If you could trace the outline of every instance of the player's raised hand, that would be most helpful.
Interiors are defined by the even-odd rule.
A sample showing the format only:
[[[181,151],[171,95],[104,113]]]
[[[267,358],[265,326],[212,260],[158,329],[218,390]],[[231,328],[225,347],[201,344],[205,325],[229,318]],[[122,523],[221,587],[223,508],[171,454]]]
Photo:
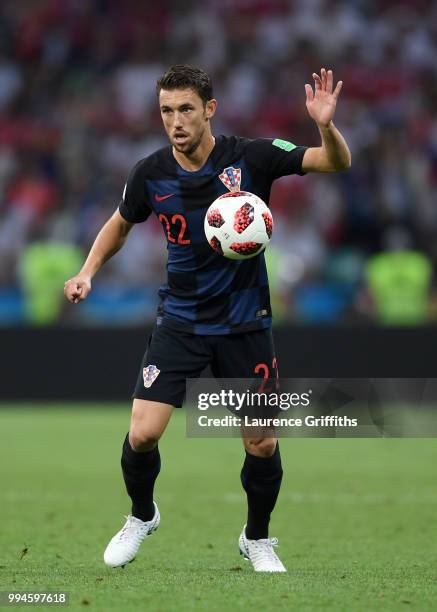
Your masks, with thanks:
[[[331,69],[327,71],[322,67],[320,76],[313,72],[313,76],[315,83],[315,91],[310,84],[305,84],[306,98],[306,106],[309,114],[314,121],[321,127],[327,127],[334,116],[337,100],[344,82],[339,81],[333,91],[333,73]]]
[[[76,304],[85,299],[91,290],[91,279],[87,276],[79,274],[66,281],[64,285],[64,294],[67,299],[71,302]]]

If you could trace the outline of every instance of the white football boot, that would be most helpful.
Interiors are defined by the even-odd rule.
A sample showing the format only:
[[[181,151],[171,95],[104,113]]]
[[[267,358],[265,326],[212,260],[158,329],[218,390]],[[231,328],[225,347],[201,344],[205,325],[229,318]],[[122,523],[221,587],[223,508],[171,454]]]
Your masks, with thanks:
[[[126,517],[127,521],[123,527],[110,541],[104,553],[104,560],[105,564],[111,567],[116,567],[123,566],[134,560],[141,544],[145,538],[153,534],[157,529],[160,523],[160,514],[156,504],[154,501],[155,511],[155,516],[149,521],[145,522],[131,515]]]
[[[246,527],[245,525],[239,539],[239,544],[240,554],[244,556],[245,559],[251,561],[255,571],[260,572],[288,572],[274,551],[273,546],[277,546],[278,542],[277,538],[270,538],[254,540],[247,539],[245,532]]]

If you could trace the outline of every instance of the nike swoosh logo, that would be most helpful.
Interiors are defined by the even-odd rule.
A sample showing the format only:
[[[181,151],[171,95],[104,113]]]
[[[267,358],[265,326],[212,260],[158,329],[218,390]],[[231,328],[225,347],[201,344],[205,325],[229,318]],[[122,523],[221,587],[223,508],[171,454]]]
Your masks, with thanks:
[[[170,194],[169,194],[161,196],[157,194],[155,194],[155,200],[158,202],[160,202],[169,198],[176,194],[172,193]]]

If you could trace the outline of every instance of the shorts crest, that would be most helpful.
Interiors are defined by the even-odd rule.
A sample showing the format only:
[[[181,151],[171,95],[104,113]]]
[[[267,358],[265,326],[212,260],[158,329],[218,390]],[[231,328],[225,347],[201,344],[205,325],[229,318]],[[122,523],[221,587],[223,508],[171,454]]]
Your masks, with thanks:
[[[143,368],[143,373],[144,387],[147,388],[151,387],[151,386],[158,376],[160,372],[156,365],[148,365],[147,367]]]

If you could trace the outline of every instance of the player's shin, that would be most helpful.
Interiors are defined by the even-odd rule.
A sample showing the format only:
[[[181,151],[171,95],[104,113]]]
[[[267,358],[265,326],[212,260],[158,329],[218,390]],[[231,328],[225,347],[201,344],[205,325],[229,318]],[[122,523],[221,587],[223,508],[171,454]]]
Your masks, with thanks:
[[[127,434],[123,446],[121,461],[123,476],[128,494],[132,501],[132,515],[137,518],[143,521],[148,521],[152,519],[155,513],[155,508],[153,502],[153,492],[156,479],[160,471],[160,454],[157,446],[151,450],[146,452],[137,452],[133,450],[129,442],[129,434]]]
[[[247,494],[248,510],[248,514],[246,530],[246,538],[253,540],[263,539],[268,537],[268,529],[271,513],[274,509],[279,492],[283,473],[279,448],[279,444],[276,444],[275,452],[269,457],[261,457],[252,455],[246,451],[246,455],[241,474],[241,480],[243,487]]]

